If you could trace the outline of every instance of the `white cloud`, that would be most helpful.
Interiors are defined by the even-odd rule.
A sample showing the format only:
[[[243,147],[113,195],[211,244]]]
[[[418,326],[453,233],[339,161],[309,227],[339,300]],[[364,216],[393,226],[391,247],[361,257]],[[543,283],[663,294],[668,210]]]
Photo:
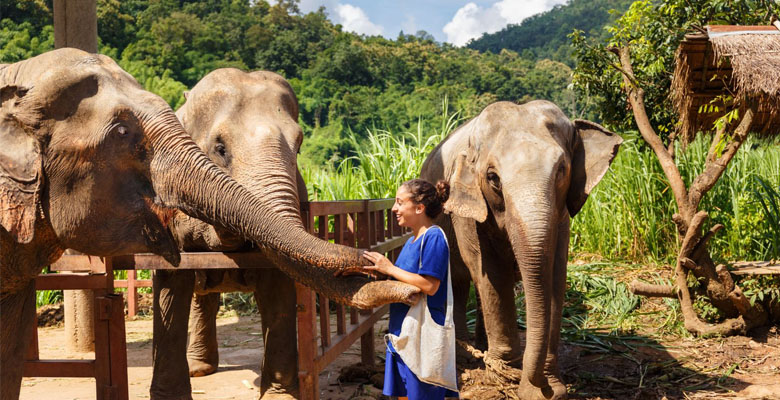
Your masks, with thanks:
[[[381,35],[383,31],[383,27],[372,23],[367,15],[361,8],[348,4],[339,4],[335,7],[336,15],[336,22],[341,23],[345,31],[352,31],[359,34],[374,35]]]
[[[382,35],[384,28],[371,22],[364,10],[359,7],[348,4],[343,4],[336,0],[300,0],[299,5],[300,12],[304,14],[316,11],[322,6],[324,6],[332,21],[336,23],[341,24],[346,31],[352,31],[359,34],[376,35]],[[278,0],[270,0],[270,4],[276,4]]]
[[[460,8],[450,22],[445,25],[443,31],[447,36],[447,41],[458,46],[465,45],[470,39],[479,37],[484,33],[493,33],[503,28],[508,24],[516,24],[529,17],[547,10],[558,4],[563,4],[567,0],[501,0],[486,8],[482,8],[471,2]]]

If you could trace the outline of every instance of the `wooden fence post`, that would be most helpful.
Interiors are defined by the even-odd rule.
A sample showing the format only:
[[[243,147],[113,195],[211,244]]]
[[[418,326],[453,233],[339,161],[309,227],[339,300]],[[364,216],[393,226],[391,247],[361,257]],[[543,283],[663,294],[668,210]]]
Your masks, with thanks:
[[[370,200],[364,200],[364,207],[358,218],[358,227],[357,232],[359,248],[367,249],[371,247],[372,243],[372,236],[375,237],[374,229],[376,222],[372,214],[369,210]],[[369,366],[373,366],[375,357],[374,334],[374,329],[372,326],[365,334],[361,336],[361,360],[364,365]],[[361,310],[360,314],[371,314],[373,309]]]

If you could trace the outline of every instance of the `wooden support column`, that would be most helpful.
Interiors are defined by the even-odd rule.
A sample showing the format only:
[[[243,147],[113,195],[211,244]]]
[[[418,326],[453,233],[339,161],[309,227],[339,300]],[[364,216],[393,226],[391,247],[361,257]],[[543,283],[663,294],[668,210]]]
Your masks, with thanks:
[[[92,53],[97,53],[97,29],[96,0],[53,0],[54,14],[55,48],[71,47],[76,48]],[[94,300],[92,291],[84,290],[64,291],[64,299],[66,336],[69,340],[68,348],[72,351],[81,352],[94,351],[94,329],[93,322]]]
[[[55,48],[71,47],[76,48],[92,53],[97,53],[97,29],[96,0],[54,0],[54,18],[55,40]]]
[[[364,211],[358,216],[358,230],[357,234],[358,238],[358,248],[367,249],[372,246],[372,239],[376,237],[375,233],[376,221],[369,209],[369,200],[364,200]],[[374,334],[374,330],[372,326],[361,338],[361,360],[364,365],[373,366],[375,357]],[[364,315],[369,315],[373,312],[373,308],[368,310],[361,310],[360,313]]]

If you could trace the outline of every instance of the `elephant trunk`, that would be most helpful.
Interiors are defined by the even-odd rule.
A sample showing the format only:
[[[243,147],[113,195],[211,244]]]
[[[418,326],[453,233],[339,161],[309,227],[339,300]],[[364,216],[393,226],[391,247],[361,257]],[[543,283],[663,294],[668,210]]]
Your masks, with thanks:
[[[547,202],[537,200],[522,201],[509,208],[510,220],[517,222],[517,226],[508,230],[509,237],[522,277],[526,306],[526,343],[523,359],[524,374],[535,387],[546,387],[546,380],[544,376],[544,367],[547,354],[550,326],[551,302],[544,299],[552,295],[552,272],[554,257],[554,233],[553,212]]]
[[[296,224],[274,212],[272,206],[262,199],[255,196],[224,173],[204,155],[183,129],[173,113],[164,113],[147,119],[149,135],[153,152],[151,163],[151,171],[154,188],[160,202],[167,207],[174,207],[195,218],[238,232],[251,241],[263,244],[271,249],[274,257],[281,257],[280,265],[289,276],[336,301],[362,308],[372,307],[393,302],[414,303],[419,289],[396,281],[373,282],[361,277],[337,278],[333,275],[361,268],[366,263],[362,257],[362,251],[353,248],[327,243],[307,233],[300,224]]]

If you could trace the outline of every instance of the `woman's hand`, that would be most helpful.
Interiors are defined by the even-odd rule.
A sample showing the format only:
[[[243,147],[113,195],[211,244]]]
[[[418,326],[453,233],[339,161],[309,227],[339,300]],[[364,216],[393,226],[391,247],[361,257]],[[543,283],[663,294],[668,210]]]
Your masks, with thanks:
[[[398,268],[393,265],[393,264],[388,258],[381,254],[376,252],[364,252],[363,257],[375,264],[371,266],[363,266],[364,269],[369,271],[376,272],[386,275],[392,275],[391,272],[394,268]]]

